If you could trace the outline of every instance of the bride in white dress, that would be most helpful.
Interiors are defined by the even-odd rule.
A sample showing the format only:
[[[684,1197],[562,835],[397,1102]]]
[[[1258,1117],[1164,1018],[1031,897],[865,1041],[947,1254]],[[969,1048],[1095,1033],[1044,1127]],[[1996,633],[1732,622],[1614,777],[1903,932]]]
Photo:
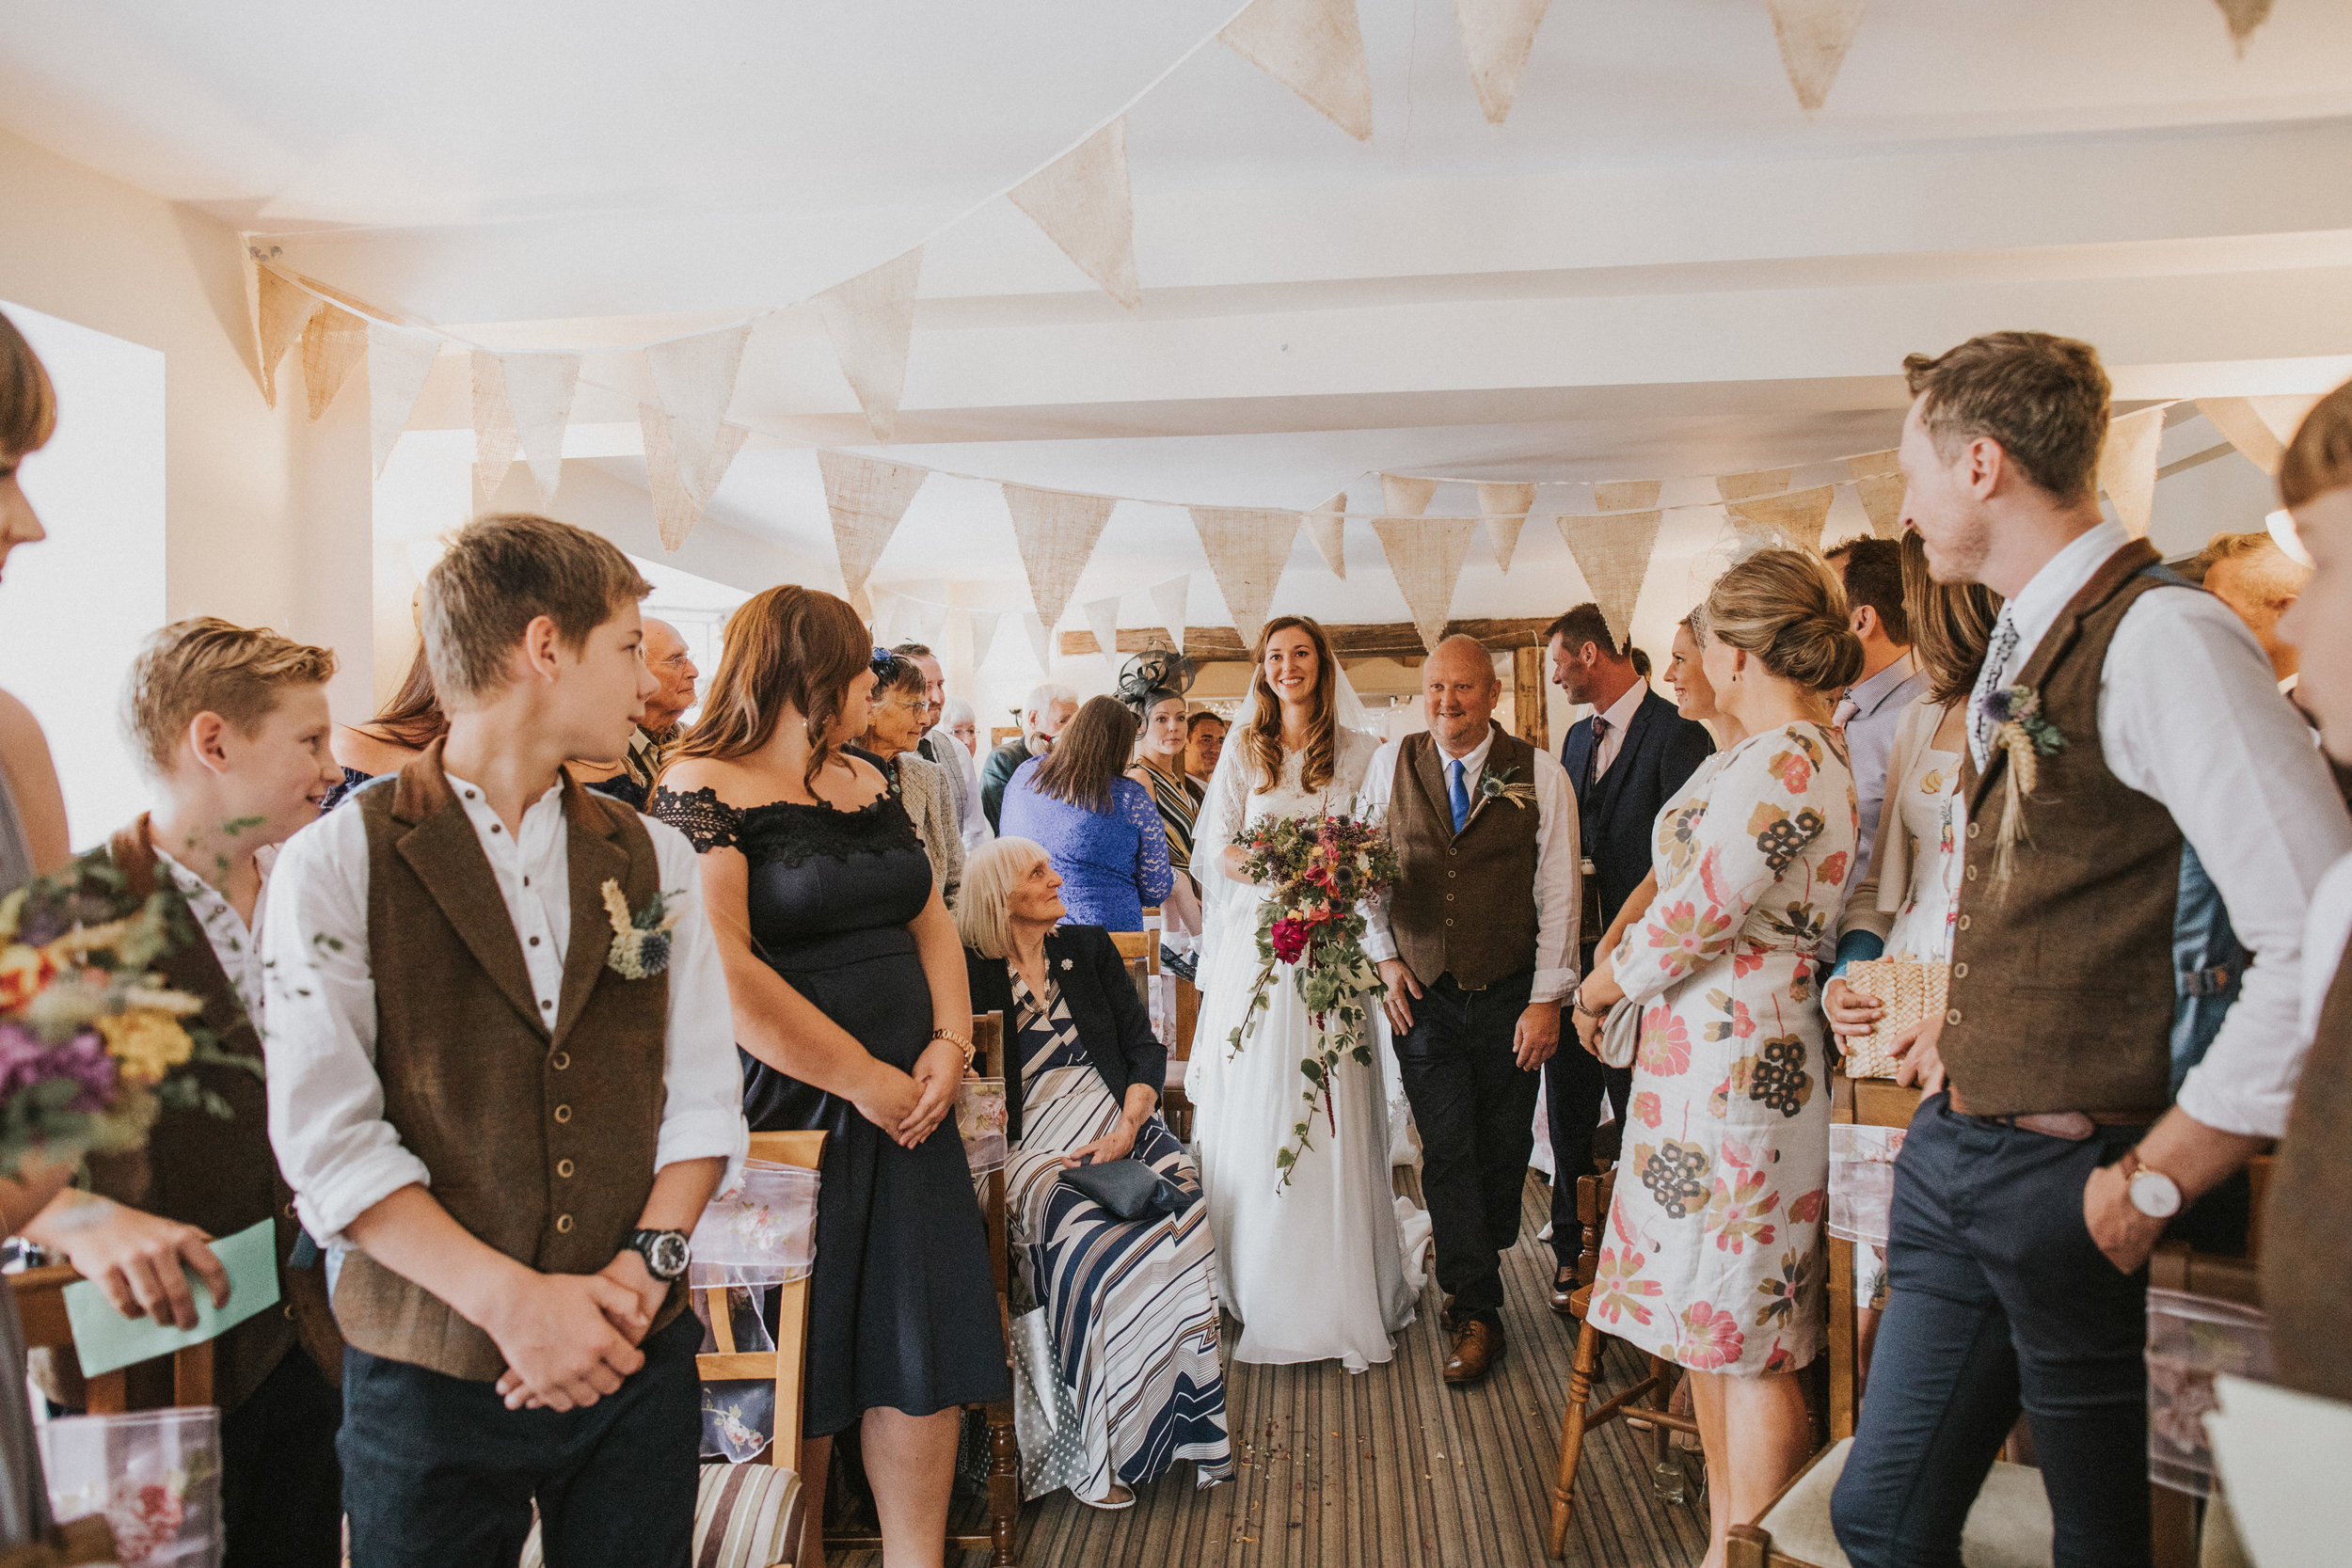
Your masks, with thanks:
[[[1250,714],[1229,739],[1196,822],[1194,859],[1209,928],[1199,1027],[1186,1078],[1224,1304],[1243,1324],[1233,1361],[1274,1364],[1339,1358],[1351,1372],[1391,1359],[1391,1337],[1413,1320],[1428,1217],[1391,1191],[1390,1115],[1381,1070],[1343,1056],[1332,1076],[1332,1119],[1317,1115],[1308,1148],[1284,1187],[1275,1162],[1304,1105],[1300,1059],[1311,1052],[1311,1026],[1286,968],[1279,969],[1265,1008],[1236,1055],[1228,1037],[1242,1022],[1261,963],[1254,940],[1263,889],[1241,880],[1236,833],[1263,818],[1352,810],[1376,738],[1336,724],[1337,669],[1321,627],[1298,617],[1277,617],[1263,632]],[[1376,1063],[1389,1050],[1379,1006],[1367,1007]],[[1270,780],[1259,750],[1279,735],[1279,776]]]

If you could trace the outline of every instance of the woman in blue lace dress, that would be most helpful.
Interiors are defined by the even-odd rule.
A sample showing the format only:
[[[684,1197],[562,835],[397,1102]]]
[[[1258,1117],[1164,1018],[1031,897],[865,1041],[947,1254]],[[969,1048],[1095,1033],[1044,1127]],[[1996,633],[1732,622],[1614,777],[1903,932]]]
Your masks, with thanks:
[[[833,1435],[856,1423],[891,1562],[940,1562],[962,1405],[1008,1397],[1010,1383],[984,1231],[952,1110],[970,1054],[970,1009],[961,945],[912,824],[877,768],[843,750],[867,724],[872,676],[866,627],[838,597],[787,584],[755,596],[732,615],[704,716],[658,780],[649,814],[684,831],[701,853],[705,895],[724,959],[744,1076],[744,1113],[754,1130],[821,1129],[829,1133],[821,1164],[803,1416],[803,1476],[811,1498],[822,1499]],[[822,1562],[821,1542],[806,1538],[799,1561]]]
[[[1073,922],[1117,931],[1140,931],[1145,906],[1157,906],[1168,896],[1174,881],[1165,827],[1146,787],[1123,776],[1137,732],[1136,720],[1125,705],[1106,696],[1087,701],[1058,736],[1049,756],[1022,764],[1003,797],[1000,835],[1032,840],[1043,848],[1064,881],[1061,896]]]

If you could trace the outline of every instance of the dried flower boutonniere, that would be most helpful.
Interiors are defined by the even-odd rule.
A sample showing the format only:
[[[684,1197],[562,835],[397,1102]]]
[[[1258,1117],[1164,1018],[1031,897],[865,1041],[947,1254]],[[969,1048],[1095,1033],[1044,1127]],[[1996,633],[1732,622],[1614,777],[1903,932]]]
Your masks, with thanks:
[[[2004,893],[2013,869],[2016,844],[2026,836],[2021,805],[2038,784],[2039,759],[2054,755],[2066,745],[2066,736],[2042,713],[2039,691],[2022,683],[1993,690],[1987,697],[1987,712],[1994,723],[1993,745],[2008,758],[2009,769],[2004,787],[2004,810],[1994,847],[1993,880],[1995,896]]]
[[[1496,768],[1489,767],[1482,770],[1476,792],[1481,804],[1500,800],[1521,809],[1535,801],[1535,791],[1531,782],[1514,782],[1517,771],[1516,768]]]
[[[631,912],[626,895],[615,879],[605,879],[600,894],[614,935],[606,962],[612,970],[626,979],[642,979],[660,974],[667,969],[671,955],[671,933],[684,912],[671,906],[670,900],[676,895],[655,892],[643,910]]]

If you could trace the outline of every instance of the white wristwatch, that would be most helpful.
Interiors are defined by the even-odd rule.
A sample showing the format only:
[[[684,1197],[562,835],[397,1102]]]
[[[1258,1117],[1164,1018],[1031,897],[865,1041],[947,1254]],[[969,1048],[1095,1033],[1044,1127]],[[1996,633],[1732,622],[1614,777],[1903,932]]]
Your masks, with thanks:
[[[2169,1219],[2180,1212],[2183,1206],[2183,1194],[2173,1179],[2142,1164],[2136,1148],[2126,1152],[2118,1164],[2125,1179],[2127,1198],[2135,1210],[2150,1218]]]

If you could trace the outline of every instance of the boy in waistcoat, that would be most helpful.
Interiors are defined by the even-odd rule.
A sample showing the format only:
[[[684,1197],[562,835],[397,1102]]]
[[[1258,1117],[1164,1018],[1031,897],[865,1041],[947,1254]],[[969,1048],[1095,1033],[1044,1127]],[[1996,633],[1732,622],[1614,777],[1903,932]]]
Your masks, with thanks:
[[[197,1321],[187,1273],[193,1270],[218,1306],[228,1306],[229,1280],[207,1241],[275,1221],[281,1307],[249,1318],[215,1341],[215,1393],[222,1414],[222,1496],[226,1568],[335,1568],[341,1560],[341,1479],[333,1447],[341,1414],[342,1351],[314,1255],[295,1266],[298,1227],[271,1152],[262,1075],[221,1065],[199,1069],[202,1083],[230,1107],[226,1119],[197,1109],[165,1110],[141,1154],[91,1159],[91,1190],[64,1192],[24,1228],[26,1237],[96,1282],[123,1314],[192,1328]],[[155,782],[158,803],[78,860],[76,913],[91,924],[129,915],[159,895],[177,942],[158,965],[168,986],[204,1000],[199,1022],[229,1053],[261,1061],[262,958],[254,935],[265,906],[263,852],[317,817],[321,800],[342,778],[327,747],[331,724],[325,687],[337,664],[333,652],[209,617],[168,625],[149,638],[130,671],[122,714],[127,738]],[[81,1402],[78,1369],[66,1352],[45,1369],[45,1391],[69,1405]],[[135,1402],[169,1402],[167,1363],[144,1363],[132,1375],[166,1373],[164,1387],[139,1390]]]
[[[698,1323],[683,1309],[688,1232],[747,1148],[726,992],[700,897],[695,856],[681,834],[578,786],[563,761],[612,762],[624,752],[656,683],[640,657],[642,578],[608,541],[544,517],[500,515],[463,529],[422,587],[424,645],[452,731],[398,774],[379,779],[287,846],[272,884],[268,1096],[271,1133],[307,1229],[341,1257],[332,1303],[348,1348],[341,1450],[355,1568],[513,1565],[538,1509],[550,1564],[684,1565],[691,1534],[699,1449]]]
[[[2303,1055],[2296,1017],[2306,906],[2322,871],[2352,847],[2352,831],[2301,720],[2286,704],[2253,637],[2228,608],[2162,567],[2154,548],[2102,516],[2095,489],[2111,388],[2090,344],[2010,331],[1905,362],[1915,397],[1901,445],[1906,522],[1919,530],[1937,579],[1981,582],[2005,597],[1970,706],[1961,789],[1966,811],[1947,1010],[1908,1043],[1903,1076],[1927,1090],[1897,1163],[1888,1249],[1890,1288],[1858,1431],[1832,1505],[1838,1540],[1856,1567],[1958,1560],[1963,1520],[2021,1406],[2031,1423],[2060,1567],[2146,1565],[2150,1558],[2144,1298],[2146,1259],[2168,1230],[2217,1250],[2244,1240],[2244,1164],[2283,1129]],[[2254,960],[2241,975],[2206,947],[2216,893]],[[2226,1014],[2203,1004],[2230,985],[2239,989]]]

